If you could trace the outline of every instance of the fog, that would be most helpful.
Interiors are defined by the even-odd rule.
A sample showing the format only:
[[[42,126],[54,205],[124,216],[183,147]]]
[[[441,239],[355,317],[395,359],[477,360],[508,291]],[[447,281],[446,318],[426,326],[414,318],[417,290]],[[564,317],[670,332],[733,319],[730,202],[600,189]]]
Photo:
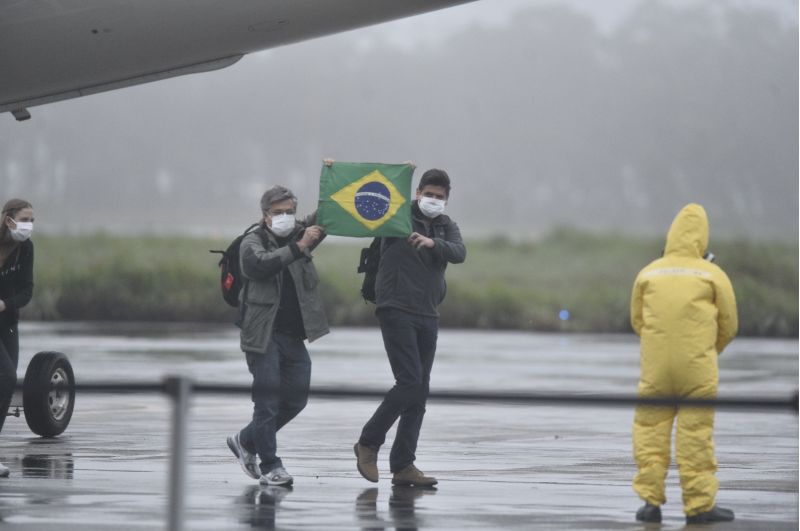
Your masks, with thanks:
[[[491,14],[487,1],[250,55],[227,69],[31,108],[33,119],[19,124],[7,113],[0,117],[0,187],[3,199],[20,195],[35,203],[38,230],[185,233],[205,235],[232,234],[259,216],[258,197],[271,184],[285,184],[298,194],[303,212],[315,208],[321,159],[386,162],[416,161],[415,181],[430,166],[448,170],[454,183],[448,210],[469,238],[502,234],[517,239],[534,238],[557,226],[637,234],[664,234],[674,214],[689,200],[703,204],[709,212],[712,236],[798,240],[798,38],[796,2],[691,1],[595,2],[507,2],[491,16],[466,16],[472,8]]]

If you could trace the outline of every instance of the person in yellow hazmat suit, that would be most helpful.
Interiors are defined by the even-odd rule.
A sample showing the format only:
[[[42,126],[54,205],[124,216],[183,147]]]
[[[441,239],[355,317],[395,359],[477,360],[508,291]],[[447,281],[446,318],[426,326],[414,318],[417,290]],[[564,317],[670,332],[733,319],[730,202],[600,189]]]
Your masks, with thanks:
[[[664,254],[641,270],[635,281],[631,298],[631,325],[641,339],[641,373],[637,393],[642,397],[660,397],[673,396],[698,399],[716,398],[718,383],[718,356],[734,337],[738,327],[737,309],[732,285],[727,275],[707,257],[709,226],[705,210],[699,204],[688,204],[676,216],[668,232]],[[632,487],[645,502],[636,515],[637,521],[661,522],[661,505],[665,503],[665,480],[670,461],[672,425],[677,417],[675,444],[686,521],[690,524],[734,520],[733,511],[716,506],[715,501],[718,485],[713,438],[714,409],[708,408],[638,406],[636,410],[633,429],[633,450],[638,469]]]

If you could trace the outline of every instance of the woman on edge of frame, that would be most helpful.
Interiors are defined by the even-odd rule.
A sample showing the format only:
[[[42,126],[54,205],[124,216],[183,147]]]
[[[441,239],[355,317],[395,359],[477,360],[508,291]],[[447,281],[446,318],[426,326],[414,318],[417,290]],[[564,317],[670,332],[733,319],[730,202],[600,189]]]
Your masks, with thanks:
[[[20,308],[24,307],[31,299],[33,291],[33,243],[29,240],[33,229],[34,215],[32,204],[24,199],[11,199],[3,206],[0,224],[0,431],[2,429],[16,384],[16,373],[19,355],[18,325]],[[9,469],[0,462],[0,477],[8,477]]]

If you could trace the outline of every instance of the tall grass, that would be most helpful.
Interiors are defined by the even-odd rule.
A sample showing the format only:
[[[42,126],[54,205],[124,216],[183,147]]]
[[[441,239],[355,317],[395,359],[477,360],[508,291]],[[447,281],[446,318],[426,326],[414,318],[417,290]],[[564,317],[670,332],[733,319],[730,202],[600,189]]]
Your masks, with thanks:
[[[630,286],[638,271],[661,252],[663,240],[635,238],[616,234],[596,235],[560,228],[539,242],[515,243],[499,238],[468,242],[467,262],[447,268],[448,295],[441,309],[443,326],[488,329],[514,329],[548,331],[628,332]],[[231,322],[235,311],[223,302],[219,292],[218,255],[209,254],[207,250],[226,248],[228,240],[136,236],[122,237],[100,234],[88,236],[58,237],[36,235],[35,290],[33,302],[24,310],[23,318],[49,320],[133,320]],[[798,332],[798,248],[796,244],[726,241],[713,244],[718,264],[730,275],[737,296],[742,335],[796,336]],[[374,306],[364,303],[359,294],[361,276],[355,273],[360,249],[368,240],[347,242],[326,242],[317,249],[314,259],[322,280],[322,291],[332,325],[373,325]],[[558,316],[563,309],[571,314],[567,321]]]

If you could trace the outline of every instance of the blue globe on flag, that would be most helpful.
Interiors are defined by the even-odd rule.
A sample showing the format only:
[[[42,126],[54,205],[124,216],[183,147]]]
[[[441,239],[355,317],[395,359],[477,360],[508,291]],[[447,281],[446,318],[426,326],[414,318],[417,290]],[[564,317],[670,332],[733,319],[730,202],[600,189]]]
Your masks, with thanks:
[[[356,210],[365,220],[374,221],[380,219],[389,211],[391,193],[387,186],[380,182],[374,181],[366,183],[358,189],[354,196],[354,201]]]

